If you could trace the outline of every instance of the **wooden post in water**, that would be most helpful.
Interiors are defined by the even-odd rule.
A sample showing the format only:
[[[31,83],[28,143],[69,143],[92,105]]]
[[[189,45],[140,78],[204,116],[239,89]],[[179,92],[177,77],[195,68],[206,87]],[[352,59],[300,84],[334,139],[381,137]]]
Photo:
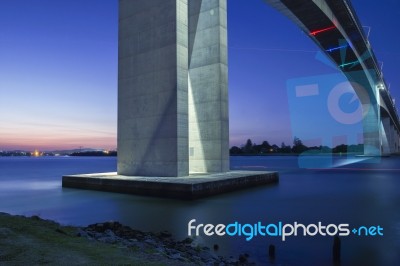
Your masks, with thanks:
[[[340,263],[341,251],[341,241],[339,237],[337,236],[335,236],[333,242],[333,261],[335,264],[339,264]]]
[[[275,246],[272,244],[270,245],[269,246],[268,252],[270,260],[273,261],[275,258]]]

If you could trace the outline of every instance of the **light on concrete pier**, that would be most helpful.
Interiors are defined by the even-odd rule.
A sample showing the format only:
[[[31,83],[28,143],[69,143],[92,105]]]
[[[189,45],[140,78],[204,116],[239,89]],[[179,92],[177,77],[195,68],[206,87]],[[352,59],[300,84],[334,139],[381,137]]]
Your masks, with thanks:
[[[229,134],[227,32],[227,11],[226,0],[136,0],[119,0],[118,94],[118,160],[117,173],[67,176],[63,176],[63,186],[68,187],[188,199],[193,199],[264,184],[277,183],[278,177],[277,172],[251,172],[247,171],[229,172]]]

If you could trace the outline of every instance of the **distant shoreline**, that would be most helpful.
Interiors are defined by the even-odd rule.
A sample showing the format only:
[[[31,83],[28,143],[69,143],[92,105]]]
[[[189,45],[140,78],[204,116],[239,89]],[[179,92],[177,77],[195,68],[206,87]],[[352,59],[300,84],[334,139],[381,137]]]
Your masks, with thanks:
[[[285,157],[296,156],[294,157],[303,156],[333,156],[337,157],[354,156],[361,156],[364,154],[357,152],[347,152],[349,153],[343,152],[317,152],[313,153],[256,153],[252,153],[230,154],[229,157],[261,157],[280,156]],[[38,156],[39,157],[117,157],[118,155],[116,151],[112,151],[108,153],[106,153],[99,151],[90,151],[88,152],[79,152],[70,154],[60,155],[53,155],[55,154]],[[0,153],[0,157],[37,157],[32,155],[12,154],[4,154]],[[400,155],[400,153],[394,153],[389,156],[396,156]],[[381,157],[386,157],[390,155],[386,155]]]

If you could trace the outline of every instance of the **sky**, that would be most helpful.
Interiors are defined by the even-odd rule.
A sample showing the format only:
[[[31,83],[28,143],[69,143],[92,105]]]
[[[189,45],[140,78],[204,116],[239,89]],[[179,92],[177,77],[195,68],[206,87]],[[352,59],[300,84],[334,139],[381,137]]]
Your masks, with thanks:
[[[0,150],[34,150],[74,149],[80,147],[116,149],[117,106],[118,0],[0,0]],[[303,82],[340,82],[340,72],[328,64],[327,59],[317,59],[318,48],[305,33],[285,17],[260,0],[245,1],[241,0],[228,0],[228,21],[230,145],[241,145],[250,137],[256,144],[266,139],[272,144],[292,144],[294,135],[306,141],[320,138],[320,143],[346,142],[346,135],[348,142],[361,142],[358,124],[347,127],[321,124],[326,114],[320,109],[305,110],[292,96],[292,85]],[[400,25],[400,2],[393,0],[374,1],[354,0],[353,5],[366,31],[370,29],[369,40],[379,61],[383,63],[384,76],[393,97],[400,99],[400,76],[398,70],[400,59],[400,37],[397,33]],[[315,129],[299,125],[299,117],[308,121]]]

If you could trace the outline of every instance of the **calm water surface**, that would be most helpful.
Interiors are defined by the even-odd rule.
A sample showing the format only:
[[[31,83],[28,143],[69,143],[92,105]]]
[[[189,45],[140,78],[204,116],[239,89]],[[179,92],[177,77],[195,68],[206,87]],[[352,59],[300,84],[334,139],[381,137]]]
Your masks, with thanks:
[[[384,229],[384,237],[365,237],[350,236],[342,238],[342,265],[400,265],[400,157],[382,158],[378,163],[358,158],[345,161],[335,157],[338,167],[331,169],[298,169],[298,157],[290,156],[272,157],[231,157],[231,166],[232,170],[277,170],[280,174],[280,183],[276,185],[261,187],[190,202],[152,198],[138,196],[61,188],[61,175],[72,174],[116,171],[116,158],[43,157],[39,158],[12,158],[0,157],[0,211],[15,214],[36,215],[65,224],[82,225],[109,220],[116,220],[141,230],[150,231],[170,230],[179,239],[187,237],[187,224],[189,220],[196,219],[198,223],[231,223],[237,221],[243,223],[276,223],[280,221],[290,223],[297,222],[306,224],[322,222],[323,224],[338,223],[347,223],[351,226],[372,225],[381,225]],[[263,265],[331,265],[332,237],[292,237],[283,242],[278,238],[270,237],[256,237],[248,243],[243,237],[199,237],[198,241],[210,246],[216,243],[220,246],[219,253],[225,255],[235,255],[246,252],[254,260]],[[269,244],[275,244],[277,251],[275,263],[271,263],[267,257],[267,249]],[[357,160],[362,162],[346,164]]]

